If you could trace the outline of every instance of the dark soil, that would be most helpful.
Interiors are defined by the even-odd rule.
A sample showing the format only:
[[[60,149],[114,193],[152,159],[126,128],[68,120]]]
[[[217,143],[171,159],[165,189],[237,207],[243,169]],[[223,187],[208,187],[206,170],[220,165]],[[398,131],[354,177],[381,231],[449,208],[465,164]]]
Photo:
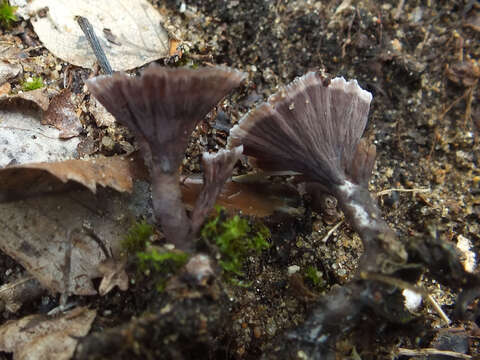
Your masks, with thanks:
[[[400,8],[401,1],[354,1],[342,10],[340,1],[313,1],[257,0],[247,1],[193,0],[187,2],[185,11],[180,14],[181,1],[152,1],[169,19],[168,28],[187,44],[182,59],[168,61],[167,66],[202,64],[223,64],[248,72],[248,81],[215,110],[195,133],[186,156],[184,173],[199,173],[199,156],[204,149],[224,148],[228,128],[249,110],[287,83],[311,70],[358,80],[361,87],[373,93],[373,100],[365,136],[377,146],[377,160],[370,187],[372,193],[395,188],[418,190],[413,192],[391,191],[378,197],[385,218],[402,239],[425,238],[434,229],[439,237],[455,245],[459,236],[471,239],[477,258],[480,246],[480,185],[478,134],[480,123],[480,105],[477,94],[480,75],[480,7],[476,1],[408,1]],[[152,283],[142,277],[124,293],[116,290],[104,297],[89,297],[72,299],[99,310],[90,336],[75,355],[80,358],[204,359],[230,359],[287,358],[286,354],[278,351],[286,333],[302,324],[321,296],[350,280],[362,250],[360,238],[344,222],[324,243],[323,238],[337,221],[312,210],[310,200],[305,197],[301,216],[274,216],[261,220],[272,230],[271,248],[258,257],[250,257],[244,267],[250,287],[238,287],[219,277],[206,289],[158,293]],[[434,348],[440,329],[447,327],[426,303],[407,320],[382,317],[367,309],[334,345],[338,359],[393,359],[398,348]],[[431,280],[427,273],[421,280],[452,319],[456,292]],[[57,305],[56,297],[50,296],[26,305],[15,315],[4,313],[6,320],[46,310]],[[1,279],[8,268],[21,273],[20,267],[2,255],[0,262]],[[478,338],[469,335],[468,354],[478,356],[480,348]],[[480,319],[470,322],[455,321],[450,327],[473,329],[480,325]],[[74,70],[74,82],[81,90],[86,70]],[[317,268],[320,281],[316,284],[306,274],[308,267]],[[90,135],[96,144],[95,151],[109,153],[97,143],[102,131],[97,130]],[[309,354],[298,352],[290,358],[307,359]],[[250,168],[245,164],[234,171],[245,174]],[[111,152],[123,152],[119,146]]]

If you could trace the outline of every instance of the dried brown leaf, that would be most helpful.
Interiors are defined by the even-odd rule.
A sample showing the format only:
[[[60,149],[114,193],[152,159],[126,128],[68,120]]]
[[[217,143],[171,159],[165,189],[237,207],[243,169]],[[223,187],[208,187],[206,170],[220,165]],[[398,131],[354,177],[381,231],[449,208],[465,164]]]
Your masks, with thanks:
[[[266,184],[264,180],[249,178],[240,178],[236,181],[227,181],[224,185],[220,194],[217,199],[216,204],[224,207],[228,210],[235,211],[241,210],[244,214],[253,216],[264,217],[272,215],[276,211],[283,212],[289,214],[296,214],[300,211],[298,208],[301,199],[299,193],[291,186],[283,184]],[[188,177],[181,180],[183,200],[189,209],[193,207],[200,192],[203,186],[203,179],[196,177]]]
[[[26,106],[30,108],[37,109],[44,111],[48,110],[49,103],[49,99],[48,92],[46,88],[41,88],[33,90],[19,93],[8,97],[1,100],[0,105],[0,109],[22,110],[21,107]]]
[[[116,262],[113,258],[109,258],[100,264],[98,268],[101,273],[102,273],[103,277],[102,281],[99,287],[99,293],[102,297],[108,293],[116,286],[123,291],[127,291],[129,282],[128,276],[125,270],[126,265],[126,261],[121,260]]]
[[[116,259],[120,253],[120,243],[135,217],[145,215],[142,211],[152,211],[147,208],[138,209],[138,204],[148,204],[147,193],[129,195],[102,188],[93,194],[87,190],[56,194],[14,202],[0,204],[0,249],[18,262],[44,286],[52,292],[69,293],[80,295],[90,295],[97,294],[90,279],[103,277],[99,265],[112,255]]]
[[[21,65],[9,62],[4,60],[0,60],[0,85],[17,76],[22,70],[22,69]]]
[[[72,358],[79,338],[86,336],[90,329],[92,323],[96,316],[96,310],[90,310],[84,307],[80,307],[68,312],[59,317],[53,318],[48,318],[43,315],[31,315],[18,320],[10,321],[0,327],[0,351],[13,352],[15,360],[22,360],[26,359],[33,360],[48,359],[67,360]]]
[[[79,135],[83,129],[82,125],[78,116],[76,113],[76,108],[71,99],[72,94],[69,89],[63,89],[60,93],[54,96],[51,100],[47,110],[45,112],[41,123],[51,125],[60,130],[59,138],[70,138]]]
[[[0,97],[7,95],[11,91],[11,87],[10,83],[7,82],[2,85],[0,85]]]
[[[77,157],[77,146],[80,140],[79,138],[74,138],[66,140],[60,139],[60,131],[49,126],[45,126],[40,123],[42,116],[43,110],[48,108],[48,96],[45,89],[38,89],[14,96],[6,97],[0,99],[0,117],[2,120],[0,124],[0,167],[36,162],[49,161],[58,161]]]
[[[104,126],[109,127],[115,123],[115,119],[112,114],[108,112],[104,106],[95,98],[91,96],[89,104],[89,111],[93,116],[98,127]]]
[[[74,186],[80,184],[95,192],[98,185],[109,187],[121,192],[131,192],[134,178],[146,178],[146,170],[142,161],[133,156],[124,157],[120,156],[104,157],[87,160],[68,160],[60,162],[45,163],[33,163],[0,169],[0,202],[16,200],[46,193],[63,191]]]

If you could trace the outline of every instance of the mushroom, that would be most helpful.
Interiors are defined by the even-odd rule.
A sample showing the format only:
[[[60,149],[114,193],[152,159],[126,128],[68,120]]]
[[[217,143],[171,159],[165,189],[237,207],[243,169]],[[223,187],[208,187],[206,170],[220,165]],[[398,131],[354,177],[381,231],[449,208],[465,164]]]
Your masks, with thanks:
[[[212,209],[223,185],[230,176],[234,166],[242,154],[243,148],[240,144],[240,146],[234,147],[231,151],[227,150],[220,150],[215,154],[203,153],[202,158],[204,176],[203,187],[201,192],[196,201],[192,216],[192,232],[197,233],[211,209]]]
[[[213,107],[245,78],[245,73],[223,67],[208,67],[195,70],[184,68],[170,69],[152,64],[143,73],[140,77],[132,77],[124,73],[117,73],[107,76],[99,76],[86,82],[90,91],[121,124],[127,126],[136,137],[151,172],[153,205],[155,215],[167,239],[181,249],[186,250],[192,245],[186,240],[192,235],[192,227],[183,204],[179,183],[179,169],[191,134],[198,122],[204,118]],[[197,215],[195,229],[198,229],[199,215]],[[219,194],[215,190],[208,193]],[[216,186],[223,186],[217,181]]]
[[[361,88],[355,80],[349,81],[339,77],[329,81],[316,72],[309,72],[271,96],[267,101],[248,113],[230,130],[229,147],[244,146],[244,154],[254,158],[255,165],[266,171],[292,171],[303,174],[303,176],[336,197],[340,206],[354,228],[360,235],[364,244],[365,252],[363,260],[364,270],[375,270],[377,265],[373,260],[379,252],[386,251],[397,261],[406,261],[406,251],[393,232],[382,218],[379,210],[368,190],[368,183],[375,160],[375,147],[360,139],[365,128],[372,95]]]

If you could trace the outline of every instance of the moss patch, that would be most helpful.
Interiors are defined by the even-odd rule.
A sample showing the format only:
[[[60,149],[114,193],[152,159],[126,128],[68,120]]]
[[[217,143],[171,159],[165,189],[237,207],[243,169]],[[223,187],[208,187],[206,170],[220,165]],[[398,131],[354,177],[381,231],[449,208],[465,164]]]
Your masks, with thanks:
[[[207,241],[214,242],[218,247],[221,257],[219,263],[223,270],[224,274],[229,280],[238,285],[248,285],[244,281],[243,265],[248,256],[255,255],[259,255],[263,250],[267,249],[271,246],[267,241],[270,236],[270,231],[263,224],[257,223],[251,224],[247,219],[243,218],[238,215],[228,218],[222,209],[217,208],[217,215],[205,224],[201,233],[202,238]]]
[[[7,0],[3,0],[3,1],[0,0],[0,26],[5,29],[6,29],[10,28],[13,22],[18,21],[18,19],[15,13],[17,9],[17,7],[15,6],[11,6]]]
[[[144,220],[134,224],[129,230],[126,236],[121,243],[122,249],[129,254],[134,254],[140,251],[144,251],[146,249],[147,243],[150,238],[154,233],[154,229],[152,225],[149,224]]]
[[[33,77],[33,78],[27,81],[23,82],[22,86],[22,90],[25,91],[29,91],[37,89],[44,87],[43,79],[40,77]]]
[[[188,260],[189,256],[188,254],[180,252],[175,252],[171,251],[161,252],[156,249],[151,247],[144,251],[137,252],[138,267],[141,272],[147,275],[153,276],[155,278],[157,291],[161,292],[165,290],[165,286],[169,278],[174,275],[177,271],[185,265]]]

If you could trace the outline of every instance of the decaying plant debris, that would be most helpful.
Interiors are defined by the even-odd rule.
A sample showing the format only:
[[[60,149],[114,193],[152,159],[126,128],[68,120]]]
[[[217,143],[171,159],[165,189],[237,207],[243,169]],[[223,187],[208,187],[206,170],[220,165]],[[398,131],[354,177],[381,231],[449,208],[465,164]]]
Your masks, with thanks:
[[[470,268],[479,246],[479,208],[478,135],[479,117],[478,90],[480,45],[478,21],[480,10],[476,1],[415,2],[401,1],[235,1],[151,1],[165,20],[161,28],[182,45],[161,62],[165,67],[223,65],[246,72],[249,76],[242,86],[218,104],[194,130],[181,166],[180,186],[187,209],[191,211],[202,186],[202,153],[214,153],[226,146],[229,130],[248,112],[297,77],[319,69],[324,76],[357,79],[360,86],[374,95],[362,144],[375,144],[377,156],[370,181],[363,184],[407,253],[400,261],[389,262],[388,271],[370,261],[383,251],[366,251],[358,234],[329,197],[318,193],[319,184],[298,185],[307,180],[295,173],[260,173],[245,160],[238,163],[219,198],[233,213],[237,207],[271,229],[270,248],[258,256],[250,256],[243,266],[246,287],[241,287],[222,276],[222,267],[196,260],[170,277],[163,293],[156,290],[153,275],[137,274],[132,254],[126,257],[119,243],[138,218],[153,222],[148,176],[141,161],[124,162],[142,141],[106,114],[90,94],[84,84],[98,73],[71,65],[51,54],[42,44],[29,21],[20,21],[4,32],[0,44],[2,64],[0,94],[29,98],[24,85],[40,77],[46,89],[36,90],[42,105],[23,109],[31,115],[27,126],[30,132],[12,147],[0,143],[7,167],[0,169],[0,188],[2,192],[2,230],[14,249],[0,257],[0,278],[9,294],[2,298],[8,321],[51,311],[60,304],[56,292],[64,293],[75,307],[86,306],[97,313],[89,335],[75,334],[78,345],[73,358],[185,358],[294,359],[317,358],[405,359],[436,352],[467,359],[479,355],[478,270]],[[59,140],[61,131],[40,123],[42,113],[64,89],[83,128],[70,140]],[[36,267],[22,259],[26,247],[36,253],[49,246],[77,253],[95,247],[94,265],[74,268],[65,255]],[[37,135],[59,143],[63,157],[28,148],[26,153],[18,146]],[[402,293],[406,288],[424,296],[421,307],[406,310]],[[222,253],[204,238],[195,245],[212,259],[222,260]],[[21,287],[29,277],[17,260],[33,274],[42,273],[41,281],[26,290]],[[99,159],[114,163],[121,156],[119,172],[108,166],[91,177]],[[98,29],[107,46],[115,48],[115,29]],[[153,248],[164,248],[163,232],[154,232],[148,240]],[[34,318],[32,329],[69,314]],[[31,100],[21,99],[1,110],[0,115]],[[246,193],[259,210],[253,210],[238,197]],[[38,11],[32,21],[49,21],[48,12]],[[29,291],[28,301],[19,301],[17,294]],[[457,244],[470,244],[471,250],[458,250]],[[80,144],[68,149],[63,145],[72,140]],[[12,136],[22,131],[8,124]],[[356,169],[370,174],[371,165]],[[71,295],[98,292],[105,296]],[[126,181],[116,182],[121,173],[127,175]],[[51,242],[44,236],[48,222]],[[444,313],[434,310],[435,299]],[[123,194],[102,186],[133,193]],[[199,282],[193,279],[200,274],[206,274]],[[97,196],[82,187],[97,190]],[[83,159],[63,161],[71,156]],[[40,161],[55,161],[47,166]],[[126,274],[130,280],[126,290]]]

